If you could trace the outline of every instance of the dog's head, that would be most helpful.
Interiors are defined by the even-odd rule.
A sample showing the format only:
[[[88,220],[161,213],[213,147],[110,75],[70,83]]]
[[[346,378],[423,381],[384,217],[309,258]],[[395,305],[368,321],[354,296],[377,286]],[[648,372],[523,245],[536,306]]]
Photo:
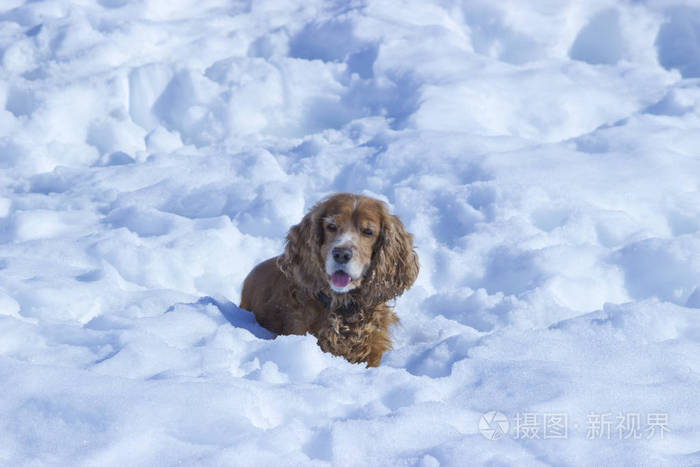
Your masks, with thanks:
[[[389,213],[384,203],[365,196],[342,193],[331,196],[315,205],[300,223],[290,229],[285,250],[278,263],[283,272],[293,281],[302,285],[313,293],[330,289],[335,294],[344,294],[350,292],[374,303],[382,303],[399,295],[413,284],[418,274],[418,260],[413,248],[412,236],[406,232],[400,220]]]

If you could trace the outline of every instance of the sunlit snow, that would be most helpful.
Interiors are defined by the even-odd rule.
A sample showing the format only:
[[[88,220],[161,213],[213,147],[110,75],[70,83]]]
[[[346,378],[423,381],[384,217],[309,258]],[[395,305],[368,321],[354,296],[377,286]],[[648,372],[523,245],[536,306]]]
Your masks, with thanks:
[[[700,4],[691,1],[281,0],[2,0],[0,16],[0,465],[130,466],[179,465],[423,465],[700,465]],[[368,369],[322,352],[312,336],[273,337],[238,306],[243,279],[256,263],[280,253],[287,230],[319,199],[340,190],[384,199],[414,235],[421,268],[417,282],[394,305],[401,322],[380,368]]]

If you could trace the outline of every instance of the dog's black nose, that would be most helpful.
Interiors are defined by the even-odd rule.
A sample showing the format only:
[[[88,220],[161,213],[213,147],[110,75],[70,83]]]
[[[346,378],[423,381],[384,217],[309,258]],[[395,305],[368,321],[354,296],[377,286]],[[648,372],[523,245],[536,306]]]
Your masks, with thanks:
[[[335,247],[332,251],[333,259],[339,264],[344,264],[350,261],[353,255],[351,248],[343,248]]]

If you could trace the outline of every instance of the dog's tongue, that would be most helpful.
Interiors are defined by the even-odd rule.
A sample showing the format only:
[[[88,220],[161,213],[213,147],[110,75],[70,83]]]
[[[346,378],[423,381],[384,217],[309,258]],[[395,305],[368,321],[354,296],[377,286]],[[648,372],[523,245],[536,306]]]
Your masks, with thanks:
[[[342,288],[346,287],[350,282],[351,278],[348,274],[343,271],[335,271],[331,277],[332,284],[337,287]]]

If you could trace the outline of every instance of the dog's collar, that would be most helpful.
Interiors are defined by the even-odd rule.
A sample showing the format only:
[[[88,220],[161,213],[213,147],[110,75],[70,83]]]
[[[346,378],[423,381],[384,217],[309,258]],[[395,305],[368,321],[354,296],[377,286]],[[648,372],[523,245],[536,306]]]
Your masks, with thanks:
[[[330,297],[322,291],[320,291],[316,294],[316,298],[324,307],[325,308],[329,308],[331,303],[331,297]]]
[[[359,305],[354,301],[350,301],[350,302],[335,309],[334,311],[339,313],[344,316],[349,316],[355,313],[359,309]],[[326,309],[330,309],[330,306],[332,301],[331,297],[326,294],[322,291],[319,291],[315,297]]]

